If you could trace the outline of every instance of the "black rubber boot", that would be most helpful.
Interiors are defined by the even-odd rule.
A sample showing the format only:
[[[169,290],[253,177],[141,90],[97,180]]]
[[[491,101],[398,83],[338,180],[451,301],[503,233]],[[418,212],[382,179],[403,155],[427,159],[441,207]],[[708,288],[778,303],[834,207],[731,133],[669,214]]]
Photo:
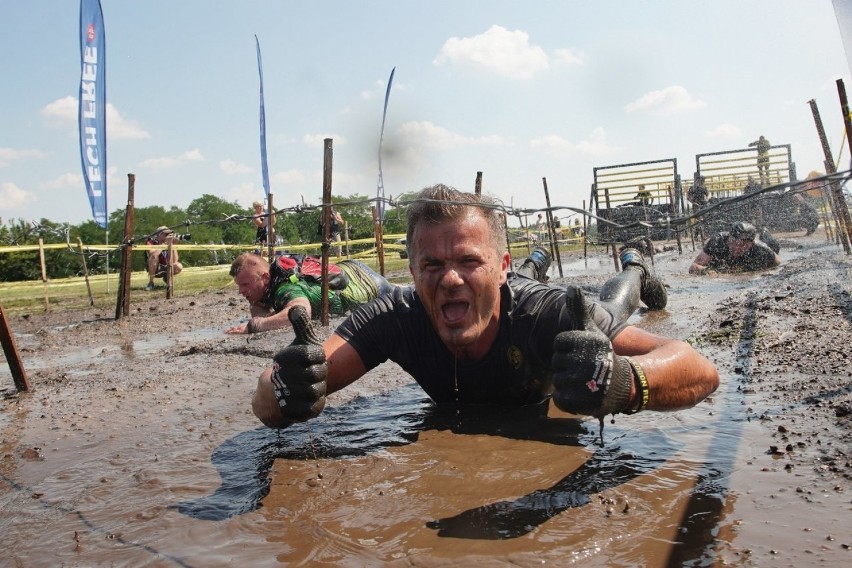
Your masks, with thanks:
[[[641,254],[638,250],[631,248],[624,248],[620,253],[619,257],[623,270],[631,266],[635,266],[641,268],[643,275],[642,284],[640,290],[640,299],[646,305],[649,310],[661,310],[665,308],[667,304],[667,291],[662,281],[647,267]]]
[[[542,247],[536,247],[524,261],[516,271],[516,274],[532,278],[541,282],[547,282],[547,275],[551,262],[551,256],[548,250]]]

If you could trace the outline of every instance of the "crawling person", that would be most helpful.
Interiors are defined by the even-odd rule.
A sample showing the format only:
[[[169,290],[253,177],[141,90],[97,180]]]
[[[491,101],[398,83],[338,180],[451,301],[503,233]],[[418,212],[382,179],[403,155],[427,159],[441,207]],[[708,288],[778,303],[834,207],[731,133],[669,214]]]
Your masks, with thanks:
[[[295,306],[301,306],[307,310],[308,317],[320,318],[322,306],[322,284],[321,280],[304,278],[295,261],[288,257],[283,259],[285,263],[289,261],[288,269],[282,268],[283,264],[278,258],[273,266],[256,253],[242,253],[232,263],[230,274],[238,288],[240,294],[248,300],[251,319],[225,331],[229,334],[254,333],[282,328],[289,325],[288,312]],[[396,286],[358,260],[345,260],[335,264],[339,269],[339,284],[329,285],[328,296],[329,313],[333,315],[341,315],[382,295],[390,293]]]
[[[775,267],[780,264],[781,260],[778,254],[780,247],[771,235],[764,237],[769,241],[769,245],[758,237],[758,232],[753,224],[746,222],[737,222],[732,225],[730,230],[717,233],[708,239],[702,250],[695,259],[689,269],[690,274],[702,275],[712,271],[757,271]]]
[[[563,411],[585,415],[630,414],[644,410],[675,410],[695,406],[718,387],[718,372],[712,363],[683,341],[662,337],[626,324],[626,318],[587,299],[579,288],[548,285],[533,277],[509,276],[510,256],[506,248],[506,230],[497,203],[489,198],[438,185],[421,190],[407,209],[407,244],[414,287],[399,287],[354,311],[320,344],[302,308],[291,310],[297,340],[274,356],[272,367],[262,372],[251,405],[256,416],[268,427],[281,428],[319,416],[328,395],[349,385],[383,362],[391,359],[409,373],[433,401],[440,405],[488,405],[510,409],[529,405],[545,412],[549,398]],[[656,288],[639,254],[631,249],[622,259],[625,267],[607,294],[613,301],[663,303]]]

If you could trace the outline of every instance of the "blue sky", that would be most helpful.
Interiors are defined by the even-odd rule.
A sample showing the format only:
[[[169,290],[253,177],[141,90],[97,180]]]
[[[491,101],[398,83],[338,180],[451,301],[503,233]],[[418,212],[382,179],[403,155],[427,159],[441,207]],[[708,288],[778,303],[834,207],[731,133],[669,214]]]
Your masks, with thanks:
[[[542,179],[546,177],[552,205],[579,207],[589,196],[594,167],[675,158],[682,178],[691,180],[696,154],[742,148],[762,134],[774,144],[790,144],[800,178],[823,167],[823,155],[807,100],[816,99],[836,159],[844,134],[835,81],[841,77],[852,94],[849,70],[831,0],[598,1],[419,0],[323,1],[102,0],[106,31],[108,123],[109,211],[125,208],[128,172],[136,175],[135,205],[185,206],[206,192],[245,205],[263,197],[258,134],[258,81],[254,36],[259,38],[263,55],[269,171],[276,208],[321,201],[324,138],[333,138],[333,193],[375,196],[378,179],[378,151],[384,93],[391,69],[396,68],[385,130],[382,159],[385,193],[394,196],[440,182],[473,191],[477,171],[483,171],[483,190],[518,208],[545,207]],[[80,77],[77,0],[0,0],[0,50],[0,218],[80,223],[92,217],[82,180],[75,115]]]

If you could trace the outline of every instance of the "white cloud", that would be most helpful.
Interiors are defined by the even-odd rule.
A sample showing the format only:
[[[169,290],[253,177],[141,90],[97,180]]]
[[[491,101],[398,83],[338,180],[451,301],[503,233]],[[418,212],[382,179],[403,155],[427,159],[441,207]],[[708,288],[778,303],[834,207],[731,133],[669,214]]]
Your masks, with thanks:
[[[580,66],[584,65],[583,55],[570,49],[556,49],[554,52],[554,64],[564,66]]]
[[[530,141],[530,147],[548,149],[557,154],[579,154],[593,156],[601,156],[611,154],[616,150],[607,144],[606,131],[602,128],[597,128],[592,133],[590,137],[575,143],[557,135],[550,135],[535,139]]]
[[[739,127],[729,124],[721,124],[712,129],[704,132],[705,136],[709,138],[728,139],[740,139],[742,136],[742,132]]]
[[[337,195],[358,193],[363,195],[365,193],[370,194],[373,192],[369,189],[365,190],[365,188],[369,188],[370,184],[375,184],[375,180],[367,180],[363,174],[353,173],[337,172],[333,174],[333,187],[332,192]]]
[[[512,79],[529,79],[538,72],[548,70],[550,66],[548,56],[541,47],[530,45],[528,33],[519,30],[511,31],[498,25],[494,25],[484,33],[470,38],[452,37],[445,42],[433,63],[438,66],[446,62],[464,67],[480,67]]]
[[[309,148],[324,148],[324,140],[327,138],[331,138],[334,146],[346,144],[346,139],[342,135],[336,134],[308,134],[303,136],[303,141]]]
[[[75,187],[83,188],[84,186],[83,178],[82,174],[65,173],[50,181],[43,183],[42,187],[46,189],[61,189]]]
[[[5,209],[15,209],[32,202],[36,201],[35,195],[31,192],[22,189],[13,183],[9,182],[4,182],[0,184],[0,208]]]
[[[387,80],[377,80],[374,84],[374,88],[370,90],[361,91],[361,98],[364,100],[369,100],[378,99],[383,100],[387,91]],[[407,90],[407,86],[396,79],[393,84],[392,91],[403,91]]]
[[[30,158],[38,158],[45,157],[43,153],[34,149],[17,149],[5,147],[0,147],[0,168],[7,166],[14,161]]]
[[[274,173],[270,179],[270,185],[279,185],[295,187],[301,187],[306,185],[312,176],[303,170],[298,170],[293,169]]]
[[[398,140],[406,140],[406,144],[410,146],[428,146],[446,149],[464,146],[487,145],[498,145],[504,143],[504,138],[497,136],[466,137],[436,125],[428,121],[410,121],[400,126],[397,133]]]
[[[77,119],[78,105],[77,98],[68,96],[52,102],[45,106],[40,112],[42,116],[48,119],[63,123],[75,124]]]
[[[124,118],[112,104],[107,103],[106,109],[107,135],[112,139],[147,139],[151,138],[150,134],[146,131],[134,121]]]
[[[40,183],[40,189],[46,189],[50,190],[74,188],[85,189],[82,173],[65,173],[48,181]],[[107,185],[110,189],[122,186],[126,188],[127,180],[126,176],[117,176],[118,168],[114,166],[107,167]]]
[[[235,201],[246,208],[250,207],[254,200],[258,200],[258,196],[263,196],[264,192],[263,188],[250,182],[246,182],[236,186],[235,186],[227,190],[226,195],[226,199],[230,201]]]
[[[141,162],[139,167],[154,169],[163,169],[176,167],[191,162],[204,161],[205,159],[199,149],[193,149],[176,156],[168,156],[148,159]]]
[[[227,174],[232,175],[236,174],[249,173],[253,171],[250,167],[236,162],[232,160],[224,160],[219,163],[220,170]]]
[[[151,137],[149,133],[139,126],[137,122],[124,118],[111,102],[106,104],[107,135],[111,139],[147,139]],[[62,126],[72,126],[76,128],[78,121],[78,99],[72,96],[68,96],[52,102],[45,106],[40,112],[43,117]]]
[[[563,137],[556,135],[547,135],[543,137],[530,140],[530,147],[535,148],[548,148],[560,153],[565,152],[570,152],[575,149],[576,145]]]
[[[660,116],[664,116],[686,111],[704,108],[706,103],[696,99],[682,86],[676,85],[647,93],[624,107],[627,112],[646,112]]]

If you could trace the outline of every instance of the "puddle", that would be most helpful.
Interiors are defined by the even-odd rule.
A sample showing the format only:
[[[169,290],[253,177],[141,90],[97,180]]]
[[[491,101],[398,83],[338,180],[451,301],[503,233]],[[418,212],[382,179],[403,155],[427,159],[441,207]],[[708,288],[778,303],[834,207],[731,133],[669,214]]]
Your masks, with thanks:
[[[223,326],[141,339],[27,362],[30,369],[55,365],[70,373],[85,373],[93,358],[122,372],[139,372],[145,379],[105,390],[102,384],[51,385],[36,394],[5,402],[0,417],[0,542],[9,565],[290,566],[588,566],[843,565],[848,559],[848,495],[832,494],[831,485],[814,483],[790,465],[789,455],[767,452],[767,428],[758,417],[785,415],[779,401],[758,396],[749,381],[761,358],[747,339],[724,349],[705,344],[699,347],[722,371],[722,386],[711,398],[694,408],[670,413],[648,412],[606,420],[601,447],[597,420],[576,420],[549,408],[548,415],[434,408],[396,366],[383,366],[334,397],[319,419],[278,432],[260,427],[249,410],[259,359],[230,350],[182,349],[221,337]],[[688,341],[723,298],[762,286],[765,275],[725,275],[707,279],[686,275],[687,259],[659,254],[655,267],[670,286],[670,310],[636,312],[630,321],[649,330]],[[602,280],[614,272],[609,258],[564,264],[566,278],[576,270]]]
[[[58,367],[70,369],[77,365],[97,359],[101,362],[113,362],[144,357],[163,350],[196,343],[222,336],[224,327],[215,327],[176,333],[157,335],[116,344],[106,342],[102,345],[91,347],[82,347],[70,352],[52,355],[46,359],[40,356],[30,356],[25,353],[21,354],[27,372]],[[11,373],[3,358],[4,363],[0,365],[0,380],[7,378],[11,381]],[[76,326],[65,326],[51,329],[55,331],[73,333]],[[22,343],[32,338],[32,334],[21,334],[15,341]],[[79,372],[69,371],[73,376],[80,376]]]

